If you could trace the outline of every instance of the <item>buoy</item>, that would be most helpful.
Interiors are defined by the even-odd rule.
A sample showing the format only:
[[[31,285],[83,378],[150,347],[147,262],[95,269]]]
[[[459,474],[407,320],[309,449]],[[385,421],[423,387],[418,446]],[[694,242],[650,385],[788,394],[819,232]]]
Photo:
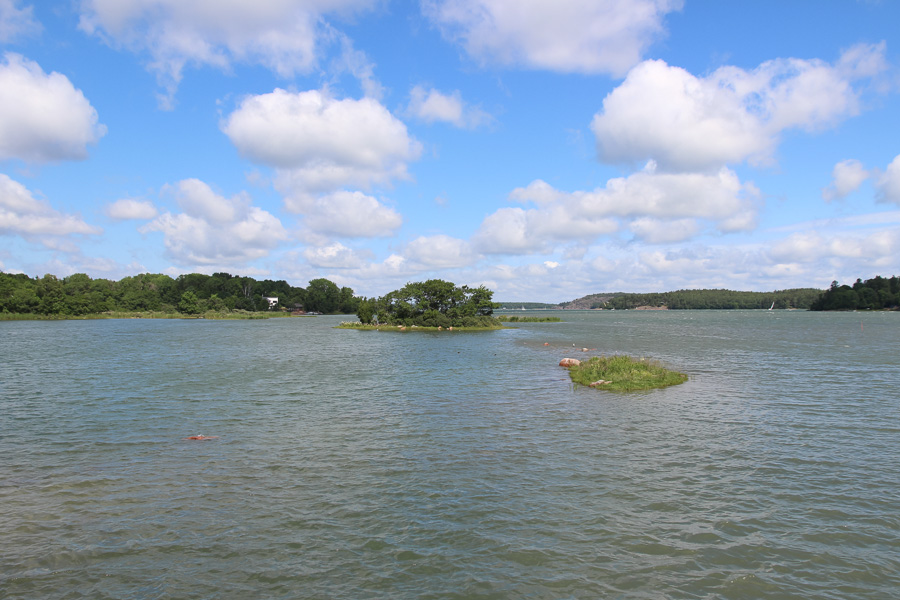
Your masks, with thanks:
[[[219,437],[217,436],[206,436],[198,434],[198,435],[186,437],[185,440],[207,440],[216,439]]]

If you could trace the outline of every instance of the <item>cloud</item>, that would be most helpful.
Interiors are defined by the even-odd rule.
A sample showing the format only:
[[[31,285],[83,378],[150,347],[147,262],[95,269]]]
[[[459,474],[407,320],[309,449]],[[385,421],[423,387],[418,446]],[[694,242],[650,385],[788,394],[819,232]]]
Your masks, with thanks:
[[[407,111],[413,117],[426,122],[431,123],[438,121],[449,123],[459,128],[474,129],[491,121],[491,116],[477,108],[468,106],[464,103],[458,90],[448,95],[434,89],[427,89],[422,86],[414,86],[409,94],[411,98]]]
[[[300,207],[306,216],[305,223],[313,232],[349,237],[385,237],[393,235],[403,222],[402,216],[396,211],[384,205],[375,198],[359,192],[339,191],[317,198],[311,203],[307,202]]]
[[[855,81],[872,77],[886,69],[885,43],[856,46],[844,52],[835,65],[820,60],[778,59],[769,61],[750,71],[731,66],[722,67],[706,77],[697,77],[683,69],[671,66],[660,60],[645,61],[632,69],[624,81],[603,100],[603,109],[594,116],[591,127],[595,135],[600,160],[613,163],[655,160],[663,171],[703,171],[741,162],[764,163],[771,161],[781,133],[792,128],[814,131],[833,125],[859,112],[859,92],[854,86]]]
[[[409,136],[406,126],[373,98],[338,100],[316,90],[297,93],[277,89],[270,93],[246,98],[232,114],[222,122],[221,128],[243,156],[254,162],[274,167],[278,170],[277,186],[285,192],[304,195],[331,192],[343,187],[368,188],[377,184],[386,184],[395,179],[408,179],[407,163],[418,158],[421,152],[421,145]]]
[[[574,0],[559,0],[552,2],[537,0],[423,0],[425,15],[441,28],[445,36],[462,44],[470,56],[481,63],[512,65],[562,72],[605,73],[620,76],[640,60],[647,49],[663,32],[662,18],[668,13],[681,8],[681,0],[596,0],[589,2]]]
[[[318,0],[312,3],[293,0],[269,0],[262,2],[251,0],[191,0],[82,0],[79,28],[91,35],[97,35],[112,45],[150,55],[149,67],[165,90],[160,100],[163,108],[171,108],[173,98],[187,65],[208,66],[225,69],[237,62],[263,65],[284,79],[308,72],[317,64],[319,48],[332,31],[324,17],[357,13],[376,5],[376,0]]]
[[[878,229],[874,231],[822,233],[812,231],[795,233],[774,244],[769,252],[769,256],[774,263],[819,264],[827,262],[834,264],[858,264],[858,269],[869,270],[872,264],[880,262],[895,266],[897,262],[895,257],[900,255],[900,229]]]
[[[558,205],[536,209],[502,208],[485,218],[473,237],[473,243],[480,252],[491,254],[526,254],[550,252],[555,244],[565,244],[594,239],[600,235],[611,234],[618,230],[619,226],[615,220],[603,217],[593,218],[574,212],[574,203],[567,200]]]
[[[662,244],[683,242],[696,236],[700,230],[699,223],[694,219],[663,220],[644,217],[636,219],[629,224],[631,231],[635,233],[636,237],[650,244]]]
[[[479,258],[467,241],[441,234],[430,236],[420,236],[409,243],[402,254],[414,269],[421,270],[456,268],[464,267],[472,264]]]
[[[4,174],[0,174],[0,234],[15,235],[26,237],[38,237],[43,244],[54,248],[59,242],[52,240],[61,236],[80,235],[96,235],[102,233],[102,229],[89,225],[78,216],[63,214],[52,208],[47,202],[35,198],[25,186]]]
[[[35,34],[41,30],[41,25],[33,17],[33,6],[26,6],[20,9],[18,0],[0,0],[0,43],[8,43],[25,36]]]
[[[344,269],[359,268],[367,262],[368,253],[360,254],[338,242],[333,243],[322,247],[308,248],[304,250],[303,256],[310,265],[321,268],[335,268]]]
[[[116,220],[148,220],[157,216],[158,212],[152,202],[133,199],[120,199],[108,205],[105,209],[105,214],[110,218]]]
[[[615,178],[608,181],[605,187],[589,191],[563,192],[538,179],[526,187],[513,190],[510,200],[525,204],[534,204],[536,208],[502,208],[485,218],[472,240],[481,252],[496,254],[525,254],[550,251],[558,244],[583,245],[626,228],[630,229],[638,239],[653,243],[684,241],[705,232],[707,223],[723,234],[755,228],[759,208],[758,191],[751,183],[742,183],[734,172],[725,168],[714,174],[692,173],[657,173],[651,164],[647,169],[624,178]]]
[[[270,213],[252,205],[248,194],[241,193],[229,199],[217,194],[205,183],[196,179],[187,179],[167,188],[184,212],[175,214],[167,211],[140,229],[142,233],[157,231],[163,233],[165,246],[173,261],[182,265],[240,265],[267,256],[279,243],[287,238],[287,234],[280,221]]]
[[[823,198],[827,201],[842,199],[859,188],[862,183],[872,175],[858,160],[843,160],[836,164],[832,173],[832,181],[831,185],[823,190]]]
[[[106,132],[106,127],[98,123],[98,115],[81,91],[75,88],[66,76],[58,73],[45,74],[38,64],[14,53],[6,53],[0,68],[0,160],[17,159],[29,162],[48,162],[64,160],[80,160],[88,157],[87,146],[96,143]]]
[[[878,177],[876,185],[878,191],[879,201],[892,203],[900,205],[900,155],[897,155],[882,174]]]

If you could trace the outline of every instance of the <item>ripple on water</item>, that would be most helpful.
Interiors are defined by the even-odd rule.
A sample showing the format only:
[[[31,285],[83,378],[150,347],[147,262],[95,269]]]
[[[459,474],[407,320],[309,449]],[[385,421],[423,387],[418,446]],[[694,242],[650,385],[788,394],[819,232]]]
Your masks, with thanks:
[[[234,323],[188,322],[2,323],[0,382],[0,596],[12,598],[360,597],[371,598],[886,598],[900,585],[900,547],[898,399],[897,319],[882,318],[860,336],[859,316],[792,313],[775,318],[754,312],[641,314],[616,312],[567,315],[565,323],[529,324],[494,335],[407,335],[333,330],[331,318]],[[556,363],[571,345],[652,357],[691,375],[681,386],[636,394],[618,394],[574,387]],[[182,440],[196,432],[220,437],[207,443]]]

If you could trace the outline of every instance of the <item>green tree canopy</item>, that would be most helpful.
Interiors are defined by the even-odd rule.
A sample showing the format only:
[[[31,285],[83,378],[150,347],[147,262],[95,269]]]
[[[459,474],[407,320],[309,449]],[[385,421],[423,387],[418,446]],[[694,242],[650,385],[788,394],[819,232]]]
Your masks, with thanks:
[[[492,302],[493,292],[482,286],[471,288],[467,286],[457,286],[453,283],[438,279],[433,279],[422,282],[412,282],[375,300],[366,300],[360,303],[357,314],[361,322],[370,323],[377,319],[378,323],[429,326],[468,326],[497,325],[491,316],[497,305]]]
[[[182,275],[174,279],[168,275],[147,273],[125,277],[118,281],[91,278],[82,272],[61,279],[51,274],[34,279],[24,274],[11,274],[0,272],[0,312],[6,313],[75,316],[113,311],[132,312],[161,311],[195,314],[207,310],[224,311],[231,310],[268,311],[269,305],[264,297],[279,297],[279,307],[289,310],[299,305],[316,312],[353,314],[357,309],[360,301],[349,287],[338,288],[336,284],[326,279],[311,280],[309,289],[292,286],[284,280],[258,280],[224,273]],[[307,295],[313,300],[307,303]]]

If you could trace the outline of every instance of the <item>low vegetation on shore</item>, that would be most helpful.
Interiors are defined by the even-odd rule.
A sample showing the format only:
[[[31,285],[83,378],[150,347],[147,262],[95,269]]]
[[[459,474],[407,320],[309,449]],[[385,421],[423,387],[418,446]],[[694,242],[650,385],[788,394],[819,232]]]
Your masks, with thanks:
[[[426,326],[410,325],[412,326],[379,324],[370,323],[366,324],[357,321],[355,322],[342,322],[336,327],[342,329],[351,329],[363,331],[413,332],[456,332],[487,331],[499,329],[504,329],[503,325],[499,323],[476,326],[450,326],[446,327],[440,326]]]
[[[501,322],[520,323],[551,322],[561,322],[561,318],[557,317],[547,317],[507,315],[500,315],[496,318]]]
[[[568,366],[570,378],[576,383],[586,386],[615,391],[633,391],[666,387],[683,383],[688,379],[688,375],[667,369],[657,362],[643,358],[635,358],[622,355],[593,357],[586,361],[576,361],[569,359]]]

